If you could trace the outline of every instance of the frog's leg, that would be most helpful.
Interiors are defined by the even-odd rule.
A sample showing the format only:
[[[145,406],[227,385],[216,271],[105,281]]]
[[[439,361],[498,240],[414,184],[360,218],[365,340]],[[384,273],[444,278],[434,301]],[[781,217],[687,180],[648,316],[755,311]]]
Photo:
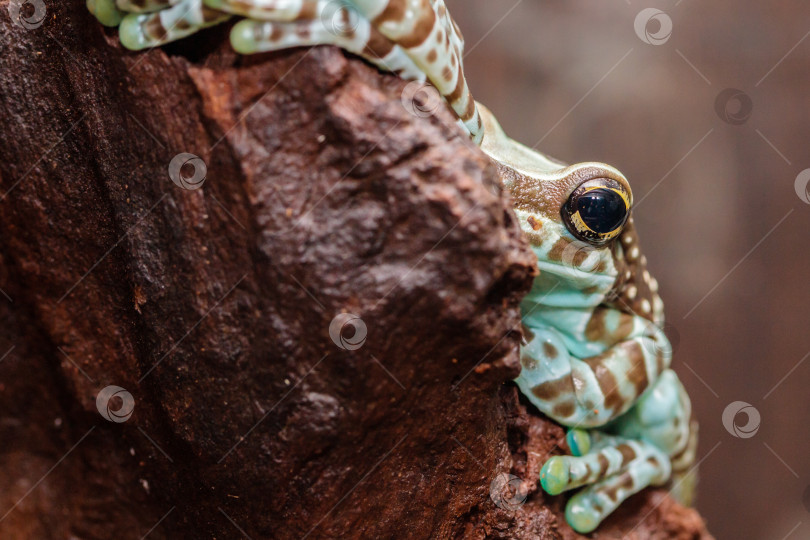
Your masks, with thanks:
[[[567,436],[574,456],[555,456],[548,460],[541,470],[541,484],[548,493],[555,494],[584,485],[588,486],[569,500],[566,511],[567,521],[578,532],[590,532],[626,498],[650,485],[663,485],[674,475],[673,494],[688,503],[694,479],[693,471],[687,472],[694,461],[697,436],[696,423],[690,421],[691,407],[687,394],[673,371],[667,369],[656,383],[629,412],[604,428],[606,432],[573,430]],[[594,449],[589,450],[592,440]]]
[[[294,23],[251,20],[242,20],[233,27],[231,34],[231,44],[238,53],[247,54],[280,50],[302,46],[323,45],[335,45],[350,53],[360,56],[384,71],[392,72],[406,79],[424,81],[425,75],[415,65],[402,49],[383,36],[364,17],[351,22],[351,32],[336,31],[319,20],[301,20]]]
[[[402,48],[451,106],[476,143],[480,144],[483,134],[482,122],[475,102],[468,87],[464,74],[462,57],[464,40],[457,26],[449,14],[443,0],[350,0],[383,35]]]
[[[121,22],[119,29],[119,39],[126,48],[133,50],[139,50],[157,46],[189,36],[201,29],[221,23],[230,18],[230,15],[206,7],[201,0],[182,0],[174,6],[152,13],[131,13],[125,16]]]
[[[580,358],[569,352],[578,340],[572,339],[555,328],[534,326],[524,317],[530,339],[521,349],[522,370],[516,381],[522,393],[543,413],[566,426],[589,427],[600,427],[628,411],[633,404],[659,377],[668,366],[671,356],[671,349],[665,335],[660,329],[640,318],[615,310],[611,310],[612,317],[605,316],[605,324],[621,328],[625,338],[607,349],[594,345],[601,352]],[[549,316],[573,320],[577,316],[562,312],[578,310],[549,310]]]

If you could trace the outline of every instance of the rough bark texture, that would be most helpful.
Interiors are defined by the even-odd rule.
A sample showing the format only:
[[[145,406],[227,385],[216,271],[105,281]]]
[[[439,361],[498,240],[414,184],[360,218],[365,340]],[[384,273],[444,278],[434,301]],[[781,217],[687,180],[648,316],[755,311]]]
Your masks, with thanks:
[[[518,372],[519,302],[533,276],[532,258],[511,216],[508,199],[485,156],[461,135],[444,109],[429,118],[412,117],[400,104],[402,83],[328,47],[246,59],[231,53],[220,29],[184,44],[140,54],[127,53],[87,15],[82,2],[50,3],[44,25],[27,31],[2,18],[0,69],[1,262],[0,393],[0,529],[1,538],[273,538],[575,538],[561,516],[564,498],[546,498],[537,490],[537,469],[550,452],[561,452],[562,429],[523,407],[510,380]],[[698,514],[675,505],[663,492],[650,491],[633,499],[598,532],[602,538],[709,538]],[[200,190],[181,190],[167,177],[168,162],[181,151],[196,154],[207,164],[208,177]],[[96,409],[96,394],[107,385],[119,385],[133,394],[136,411],[126,423],[107,422]],[[525,478],[530,498],[514,511],[497,508],[490,498],[490,482],[501,472]],[[330,322],[341,312],[359,314],[367,328],[367,340],[358,350],[341,350],[329,335]]]

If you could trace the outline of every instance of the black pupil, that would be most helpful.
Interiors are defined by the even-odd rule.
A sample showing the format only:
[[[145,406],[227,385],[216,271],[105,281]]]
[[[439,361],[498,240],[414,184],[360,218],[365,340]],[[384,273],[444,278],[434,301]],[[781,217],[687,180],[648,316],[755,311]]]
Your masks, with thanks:
[[[617,193],[609,189],[597,188],[586,193],[577,198],[575,205],[582,219],[589,228],[598,233],[603,234],[611,232],[622,225],[627,215],[627,210],[623,198]]]

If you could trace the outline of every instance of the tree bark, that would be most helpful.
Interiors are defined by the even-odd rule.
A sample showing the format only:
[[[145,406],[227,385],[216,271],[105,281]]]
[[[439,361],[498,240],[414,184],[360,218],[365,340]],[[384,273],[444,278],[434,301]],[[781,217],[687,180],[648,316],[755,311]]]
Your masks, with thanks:
[[[1,17],[0,96],[0,228],[0,312],[0,538],[214,538],[576,538],[562,518],[564,498],[544,496],[537,483],[538,468],[551,453],[564,453],[563,430],[523,404],[510,380],[518,373],[519,301],[533,277],[533,259],[511,213],[509,200],[487,158],[461,134],[444,108],[426,118],[410,114],[400,103],[404,83],[330,47],[245,58],[230,52],[225,28],[216,28],[180,44],[136,54],[121,50],[114,32],[98,26],[79,1],[49,3],[43,25],[28,30]],[[600,530],[599,538],[710,538],[696,512],[676,506],[662,491],[648,491],[625,504]],[[184,190],[170,179],[168,167],[181,152],[199,156],[208,171],[201,188]],[[506,494],[508,504],[495,505],[490,485],[502,473],[522,478],[528,498]],[[135,412],[123,422],[103,418],[126,404],[121,396],[97,404],[98,392],[113,384],[132,394]]]

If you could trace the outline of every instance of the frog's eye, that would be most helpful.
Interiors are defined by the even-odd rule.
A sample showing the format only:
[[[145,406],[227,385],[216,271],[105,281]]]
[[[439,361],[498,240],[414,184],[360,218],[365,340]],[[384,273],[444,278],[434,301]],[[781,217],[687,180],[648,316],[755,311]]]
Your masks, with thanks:
[[[561,209],[561,215],[566,226],[573,235],[579,239],[597,246],[603,245],[619,235],[629,216],[630,210],[630,196],[626,188],[617,181],[606,178],[597,178],[585,182],[575,189]]]

